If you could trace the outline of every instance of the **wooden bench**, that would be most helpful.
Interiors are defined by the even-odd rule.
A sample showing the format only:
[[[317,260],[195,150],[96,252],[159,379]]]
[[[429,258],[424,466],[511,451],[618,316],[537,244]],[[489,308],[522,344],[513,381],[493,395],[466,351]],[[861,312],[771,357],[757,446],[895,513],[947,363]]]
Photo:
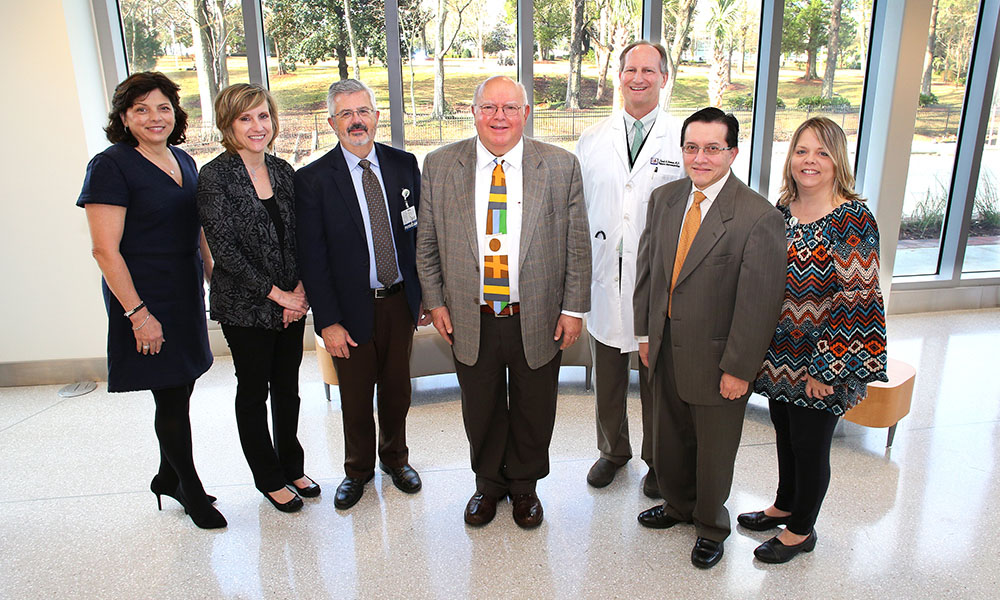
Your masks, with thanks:
[[[888,382],[873,382],[869,384],[867,398],[844,414],[844,419],[853,423],[868,427],[889,427],[886,448],[891,448],[898,422],[909,413],[916,372],[914,367],[905,362],[889,358],[887,364]]]

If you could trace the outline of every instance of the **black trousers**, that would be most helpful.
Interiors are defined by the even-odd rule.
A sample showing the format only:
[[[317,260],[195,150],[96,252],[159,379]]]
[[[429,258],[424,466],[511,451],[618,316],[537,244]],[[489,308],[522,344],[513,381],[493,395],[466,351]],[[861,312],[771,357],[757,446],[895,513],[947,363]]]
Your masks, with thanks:
[[[243,450],[254,478],[255,488],[264,493],[281,489],[287,482],[303,476],[304,452],[297,438],[297,429],[300,401],[298,390],[298,372],[302,356],[305,319],[301,319],[280,330],[234,326],[223,324],[222,329],[232,354],[237,378],[237,390],[235,404],[237,425]],[[266,403],[270,391],[273,440],[268,428]]]
[[[830,482],[830,455],[833,433],[839,418],[831,413],[823,410],[801,407],[785,402],[769,400],[770,419],[775,426],[779,479],[774,507],[792,513],[786,527],[791,532],[800,535],[809,535],[813,529]]]
[[[495,497],[535,492],[536,481],[549,473],[548,451],[554,427],[559,370],[562,352],[558,351],[550,362],[536,369],[529,368],[524,354],[519,315],[504,317],[482,314],[481,331],[478,361],[470,367],[455,359],[456,370],[461,390],[463,419],[471,451],[471,464],[476,477],[476,491]]]
[[[348,477],[363,479],[374,473],[376,453],[376,432],[373,411],[373,395],[377,396],[378,432],[377,451],[379,459],[390,468],[400,467],[408,463],[408,450],[405,425],[411,399],[411,384],[409,374],[409,363],[415,324],[404,293],[397,293],[388,297],[374,300],[374,323],[372,340],[349,349],[350,358],[332,357],[339,381],[345,443],[345,473]]]

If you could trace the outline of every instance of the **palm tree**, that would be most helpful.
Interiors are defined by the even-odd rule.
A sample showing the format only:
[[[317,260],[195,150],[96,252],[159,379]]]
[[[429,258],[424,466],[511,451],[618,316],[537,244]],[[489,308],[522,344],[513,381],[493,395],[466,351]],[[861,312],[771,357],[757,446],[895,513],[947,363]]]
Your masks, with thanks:
[[[712,106],[720,107],[722,103],[722,96],[725,89],[728,69],[729,55],[727,49],[730,30],[735,20],[737,0],[716,0],[711,6],[711,12],[708,27],[713,39],[713,58],[709,73],[708,84],[709,101]]]

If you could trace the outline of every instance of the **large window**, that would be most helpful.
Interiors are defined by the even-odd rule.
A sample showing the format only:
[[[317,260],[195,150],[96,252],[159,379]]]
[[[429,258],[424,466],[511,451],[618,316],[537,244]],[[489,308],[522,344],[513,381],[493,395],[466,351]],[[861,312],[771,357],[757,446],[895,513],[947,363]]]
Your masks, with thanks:
[[[740,124],[739,144],[741,151],[733,165],[733,172],[744,181],[748,180],[750,159],[749,144],[751,138],[753,95],[756,73],[761,1],[757,0],[679,0],[675,2],[664,1],[661,38],[670,57],[669,68],[671,72],[665,91],[664,102],[678,119],[683,119],[696,110],[709,105],[734,113]]]
[[[810,117],[825,116],[839,124],[847,136],[852,170],[855,158],[871,24],[873,0],[785,0],[781,48],[783,62],[779,75],[773,149],[768,195],[772,202],[777,202],[783,178],[783,169],[791,136],[801,123]]]
[[[430,151],[445,144],[473,136],[476,130],[471,112],[474,89],[483,80],[496,74],[516,78],[515,43],[516,2],[500,0],[414,0],[409,4],[400,3],[402,77],[406,148],[421,160]]]
[[[182,2],[171,0],[120,0],[120,11],[125,39],[125,49],[130,72],[153,70],[161,71],[180,86],[181,105],[189,114],[187,141],[183,147],[200,166],[222,151],[214,121],[214,100],[219,91],[232,83],[249,81],[243,33],[243,16],[239,0],[193,0]]]
[[[991,109],[982,156],[979,179],[976,188],[971,224],[963,264],[963,273],[976,274],[1000,270],[1000,84],[992,92]]]
[[[327,93],[330,85],[343,78],[357,78],[373,89],[380,115],[376,140],[389,144],[391,119],[387,78],[384,9],[381,3],[350,0],[332,2],[312,0],[263,0],[266,57],[269,87],[279,107],[281,129],[276,145],[277,154],[295,166],[321,155],[339,142],[328,122]]]
[[[948,211],[958,135],[966,87],[966,80],[976,32],[978,5],[977,0],[937,0],[933,3],[918,110],[906,184],[898,246],[894,266],[894,275],[937,275],[945,216]],[[984,168],[984,178],[989,171]]]

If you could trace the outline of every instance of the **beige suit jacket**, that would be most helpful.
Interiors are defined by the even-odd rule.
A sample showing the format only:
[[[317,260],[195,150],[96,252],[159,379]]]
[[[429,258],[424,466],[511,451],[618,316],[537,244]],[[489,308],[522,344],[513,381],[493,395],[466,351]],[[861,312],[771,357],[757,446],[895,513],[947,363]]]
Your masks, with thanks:
[[[522,222],[518,265],[521,332],[526,360],[530,368],[539,368],[554,357],[561,343],[552,338],[562,310],[584,313],[590,309],[591,257],[588,225],[579,163],[573,154],[555,146],[524,137]],[[465,364],[473,365],[478,361],[480,332],[480,272],[482,265],[479,255],[475,203],[476,137],[442,147],[426,156],[423,167],[417,243],[417,264],[425,309],[447,306],[452,320],[455,358]]]
[[[669,290],[677,245],[692,184],[688,177],[659,187],[651,195],[644,234],[640,238],[634,306],[636,336],[649,336],[649,371],[651,379],[663,346],[670,344],[678,394],[685,403],[705,405],[725,405],[728,401],[719,394],[719,382],[723,372],[751,382],[756,378],[776,326],[784,296],[787,262],[783,217],[778,210],[730,173],[729,179],[706,214],[675,284],[671,319],[667,317]]]

